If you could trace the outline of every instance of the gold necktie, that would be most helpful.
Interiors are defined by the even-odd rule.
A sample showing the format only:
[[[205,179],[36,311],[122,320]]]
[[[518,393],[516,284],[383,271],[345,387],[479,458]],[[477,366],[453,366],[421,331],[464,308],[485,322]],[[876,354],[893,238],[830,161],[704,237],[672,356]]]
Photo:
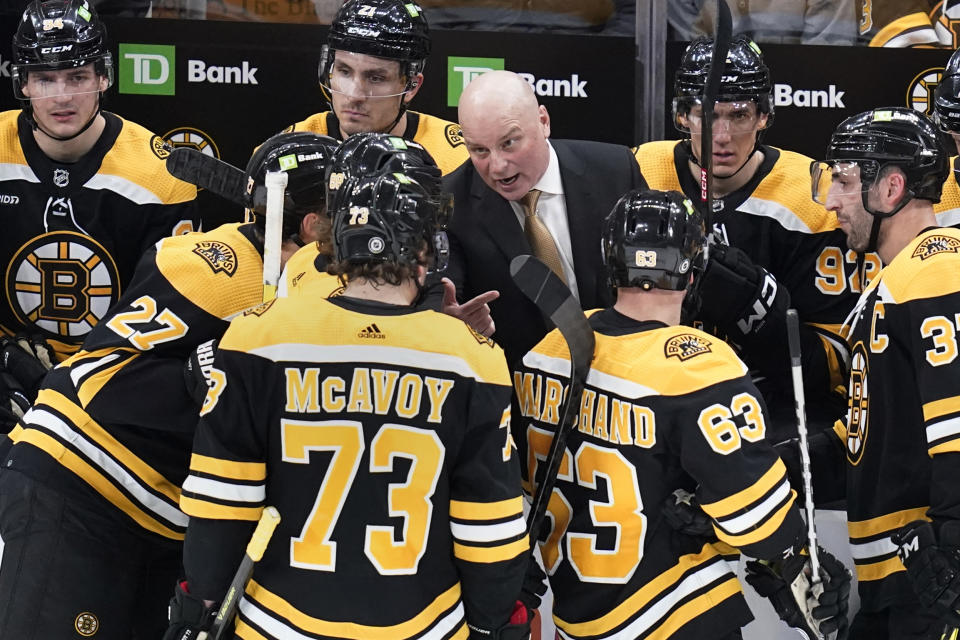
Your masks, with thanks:
[[[534,256],[543,262],[566,283],[566,279],[558,249],[554,239],[548,228],[536,213],[536,206],[541,194],[541,190],[533,189],[520,200],[525,216],[525,222],[524,229],[526,237],[533,251]]]

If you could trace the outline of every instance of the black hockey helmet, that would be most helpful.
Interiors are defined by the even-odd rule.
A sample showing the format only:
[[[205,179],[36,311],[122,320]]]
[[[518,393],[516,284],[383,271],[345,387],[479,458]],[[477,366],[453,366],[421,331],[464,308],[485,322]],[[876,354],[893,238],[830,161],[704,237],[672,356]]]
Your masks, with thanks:
[[[936,125],[943,131],[947,133],[960,133],[960,48],[952,54],[937,86],[934,92],[934,104],[933,119]]]
[[[265,177],[268,171],[285,171],[288,177],[284,198],[283,238],[298,236],[301,219],[309,212],[324,213],[326,209],[326,170],[338,143],[332,138],[308,132],[293,132],[274,135],[263,143],[252,155],[246,167],[246,206],[257,214],[255,219],[260,226],[264,224],[266,197]]]
[[[421,253],[425,248],[434,260],[434,270],[441,271],[445,268],[447,258],[445,232],[448,212],[441,209],[427,191],[418,183],[401,172],[389,172],[362,178],[350,187],[347,196],[333,212],[334,255],[336,260],[357,264],[370,263],[391,263],[413,267],[421,263]]]
[[[745,35],[737,35],[731,41],[724,67],[717,102],[756,102],[759,114],[767,114],[765,128],[772,124],[774,113],[770,72],[763,59],[760,47]],[[681,123],[679,116],[689,114],[691,107],[701,102],[710,69],[714,41],[708,37],[702,37],[693,41],[685,51],[675,75],[673,114],[675,125],[681,131],[688,132],[689,128]]]
[[[901,206],[913,197],[927,199],[934,203],[939,203],[943,184],[949,174],[949,158],[937,130],[929,119],[918,111],[903,107],[887,107],[870,110],[850,117],[840,123],[832,135],[826,151],[826,164],[831,166],[838,162],[856,163],[859,167],[865,207],[867,192],[885,166],[896,166],[905,173],[908,194]],[[867,208],[872,215],[879,215]],[[880,215],[891,215],[895,212]]]
[[[422,72],[431,49],[431,42],[428,25],[422,9],[416,3],[400,0],[347,0],[338,11],[330,27],[327,43],[323,48],[319,68],[320,84],[327,87],[335,53],[338,50],[374,56],[401,62],[401,72],[407,79],[408,90],[414,86],[416,76]]]
[[[105,28],[88,0],[34,0],[25,9],[12,41],[13,61],[11,71],[15,96],[23,101],[27,99],[22,90],[30,70],[54,70],[74,68],[93,63],[97,74],[107,78],[108,86],[112,85],[114,76],[112,56],[107,45]]]
[[[415,180],[434,198],[439,198],[441,186],[441,172],[429,152],[421,144],[398,137],[380,133],[368,132],[354,134],[341,143],[333,155],[327,173],[328,200],[331,212],[340,206],[337,194],[346,192],[357,180],[387,172],[400,172]]]
[[[654,288],[678,291],[685,291],[690,281],[690,275],[702,252],[705,242],[704,222],[702,216],[689,199],[679,192],[635,189],[621,197],[603,223],[601,241],[602,258],[610,285],[614,287],[637,287],[647,290]]]

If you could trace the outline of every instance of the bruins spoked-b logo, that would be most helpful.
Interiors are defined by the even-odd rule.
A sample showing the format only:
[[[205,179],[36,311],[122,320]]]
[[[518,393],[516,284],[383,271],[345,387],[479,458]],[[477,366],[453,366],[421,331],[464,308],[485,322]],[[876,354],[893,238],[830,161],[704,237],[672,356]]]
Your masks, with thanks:
[[[198,129],[191,127],[178,127],[169,131],[162,136],[163,140],[174,147],[187,147],[195,149],[205,154],[220,159],[220,154],[218,148],[212,137],[208,134]]]
[[[88,612],[82,612],[75,618],[74,625],[75,629],[78,634],[84,637],[91,637],[95,635],[99,629],[99,620],[95,614]]]
[[[952,253],[956,253],[960,247],[960,241],[952,237],[944,235],[933,235],[923,240],[912,253],[911,257],[925,260],[934,255],[947,252]]]
[[[236,271],[237,267],[237,259],[235,251],[228,245],[219,241],[203,241],[197,243],[192,252],[204,259],[215,273],[220,272],[224,272],[228,277],[232,277]]]
[[[933,116],[934,92],[941,79],[944,67],[933,67],[920,72],[911,82],[907,89],[906,102],[907,106],[928,116]]]
[[[22,324],[34,326],[53,337],[70,342],[79,342],[106,314],[119,297],[119,274],[113,259],[104,247],[90,237],[71,231],[55,231],[35,237],[23,245],[9,262],[5,279],[7,297],[11,309]]]
[[[862,342],[857,342],[852,353],[850,378],[846,444],[848,461],[853,465],[857,465],[862,458],[868,433],[869,421],[869,402],[868,361],[865,347]]]
[[[711,352],[710,346],[711,342],[705,339],[702,336],[686,333],[675,336],[667,341],[664,348],[665,357],[677,357],[679,360],[684,361],[701,354]]]

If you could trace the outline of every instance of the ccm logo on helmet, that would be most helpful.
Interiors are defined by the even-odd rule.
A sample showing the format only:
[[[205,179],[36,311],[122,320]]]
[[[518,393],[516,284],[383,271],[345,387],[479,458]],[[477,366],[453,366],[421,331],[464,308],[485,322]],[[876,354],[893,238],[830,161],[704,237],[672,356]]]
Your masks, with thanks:
[[[48,54],[69,52],[73,49],[74,45],[68,44],[69,45],[64,45],[49,47],[45,47],[41,48],[41,54]]]

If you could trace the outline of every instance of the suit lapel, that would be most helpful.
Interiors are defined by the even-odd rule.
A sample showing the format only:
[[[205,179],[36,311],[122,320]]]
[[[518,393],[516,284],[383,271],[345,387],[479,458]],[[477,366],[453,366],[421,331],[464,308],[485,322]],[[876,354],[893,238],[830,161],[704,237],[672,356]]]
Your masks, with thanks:
[[[551,142],[557,153],[563,186],[577,286],[581,304],[592,306],[597,299],[597,279],[599,271],[599,226],[603,216],[592,211],[593,193],[593,183],[587,177],[586,165],[582,157],[577,155],[560,139]]]
[[[489,235],[509,260],[519,255],[533,253],[514,212],[506,200],[486,185],[479,176],[475,174],[471,190],[471,197],[480,201],[479,205],[472,210],[480,212],[481,219],[475,220],[476,225]]]

